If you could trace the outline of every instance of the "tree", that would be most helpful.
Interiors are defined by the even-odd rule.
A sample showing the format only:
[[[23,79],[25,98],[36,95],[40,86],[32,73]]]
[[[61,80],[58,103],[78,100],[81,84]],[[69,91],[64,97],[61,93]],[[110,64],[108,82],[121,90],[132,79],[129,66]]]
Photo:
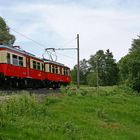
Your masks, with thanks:
[[[92,71],[88,73],[86,79],[87,77],[87,83],[89,86],[93,86],[96,87],[97,85],[97,73],[96,72],[92,72]]]
[[[132,46],[130,49],[129,53],[136,53],[134,52],[139,53],[140,53],[140,36],[138,36],[138,39],[133,39]]]
[[[108,49],[104,54],[104,51],[102,50],[100,50],[96,52],[96,54],[91,56],[89,61],[90,67],[90,71],[91,71],[95,74],[93,74],[94,76],[96,73],[96,78],[98,73],[98,77],[99,81],[98,80],[99,85],[104,86],[113,85],[117,84],[118,80],[118,73],[119,71],[117,65],[115,61],[115,59],[113,59],[113,55]],[[95,80],[95,75],[94,78]],[[93,78],[92,76],[91,78]]]
[[[139,35],[137,39],[133,39],[132,46],[129,52],[129,54],[128,54],[119,61],[119,65],[120,73],[121,81],[127,84],[135,90],[138,90],[136,91],[140,92],[140,37]]]
[[[10,31],[10,30],[5,21],[1,16],[0,19],[0,44],[9,45],[13,45],[15,41],[15,36],[9,33]]]
[[[88,61],[86,59],[82,59],[84,60],[80,61],[80,83],[83,84],[87,84],[87,80],[86,82],[87,79],[86,76],[87,78],[88,68]],[[73,83],[76,84],[77,82],[77,65],[75,65],[73,69],[71,71],[71,75]]]
[[[77,83],[77,65],[75,65],[73,69],[72,68],[71,73],[72,83],[75,84]]]
[[[130,56],[128,53],[126,56],[122,57],[118,63],[119,71],[119,80],[121,84],[127,84],[128,83],[129,69],[129,62]]]
[[[117,64],[116,65],[116,61],[117,60],[113,59],[113,55],[112,52],[110,52],[109,48],[107,51],[106,49],[105,56],[105,85],[113,85],[117,84],[119,75],[117,74],[119,74],[119,70]]]

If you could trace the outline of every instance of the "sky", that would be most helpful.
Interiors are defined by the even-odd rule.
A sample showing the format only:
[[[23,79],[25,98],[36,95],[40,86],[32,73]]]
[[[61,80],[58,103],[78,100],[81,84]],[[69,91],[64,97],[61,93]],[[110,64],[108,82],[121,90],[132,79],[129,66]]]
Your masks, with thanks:
[[[76,37],[79,33],[80,41],[80,60],[85,59],[89,60],[90,56],[95,54],[98,50],[102,50],[106,51],[108,48],[112,52],[117,62],[130,51],[131,45],[133,39],[140,35],[140,0],[21,0],[23,1],[17,0],[0,0],[0,16],[3,17],[10,28],[10,32],[16,36],[16,41],[14,45],[18,45],[23,49],[29,52],[34,54],[38,57],[42,57],[42,54],[44,54],[46,48],[76,48]],[[60,50],[56,51],[57,61],[63,63],[71,68],[77,63],[77,51],[73,50],[65,51]],[[55,61],[55,56],[52,52],[52,56]],[[48,59],[48,54],[44,55]]]

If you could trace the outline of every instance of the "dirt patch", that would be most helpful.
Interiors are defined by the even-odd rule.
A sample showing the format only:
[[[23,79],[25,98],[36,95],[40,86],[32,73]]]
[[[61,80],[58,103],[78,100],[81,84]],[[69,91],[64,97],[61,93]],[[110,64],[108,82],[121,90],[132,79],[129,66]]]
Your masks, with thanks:
[[[108,122],[109,123],[105,123],[101,125],[103,128],[114,129],[118,129],[122,128],[122,125],[118,123]]]

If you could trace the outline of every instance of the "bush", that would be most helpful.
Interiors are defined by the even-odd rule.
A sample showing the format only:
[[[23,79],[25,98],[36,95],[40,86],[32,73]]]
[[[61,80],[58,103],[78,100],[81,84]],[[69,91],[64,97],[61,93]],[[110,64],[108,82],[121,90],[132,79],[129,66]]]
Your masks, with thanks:
[[[77,95],[86,96],[88,91],[83,89],[79,89],[78,91],[77,89]]]
[[[135,91],[140,92],[140,78],[138,77],[135,78],[134,77],[132,81],[131,79],[130,87],[132,87],[132,89],[137,90]]]
[[[1,104],[0,113],[1,111],[1,117],[6,117],[11,116],[11,117],[26,116],[34,116],[32,115],[39,116],[37,115],[41,116],[41,115],[43,116],[47,114],[47,108],[45,104],[45,103],[40,104],[38,100],[36,99],[35,95],[31,95],[27,93],[20,95],[15,95],[11,96],[8,100]],[[46,104],[50,104],[50,102],[53,102],[49,100]],[[6,113],[6,116],[5,115]]]

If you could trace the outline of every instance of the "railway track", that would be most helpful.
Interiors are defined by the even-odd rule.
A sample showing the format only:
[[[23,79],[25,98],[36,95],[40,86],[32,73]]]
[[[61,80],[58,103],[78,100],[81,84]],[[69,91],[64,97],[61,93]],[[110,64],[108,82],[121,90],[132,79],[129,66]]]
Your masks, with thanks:
[[[46,95],[55,94],[60,94],[60,89],[55,89],[57,90],[51,89],[41,88],[39,89],[27,89],[23,90],[15,89],[0,89],[0,93],[3,94],[7,95],[16,94],[24,93],[35,94],[42,94]]]
[[[45,89],[31,89],[21,90],[13,89],[9,90],[5,89],[4,90],[0,90],[0,103],[4,101],[8,100],[12,97],[11,96],[15,95],[26,94],[26,93],[32,95],[34,94],[39,101],[43,100],[45,97],[50,96],[65,96],[63,95],[62,95],[60,89],[55,90],[51,89],[47,89],[43,88]]]

